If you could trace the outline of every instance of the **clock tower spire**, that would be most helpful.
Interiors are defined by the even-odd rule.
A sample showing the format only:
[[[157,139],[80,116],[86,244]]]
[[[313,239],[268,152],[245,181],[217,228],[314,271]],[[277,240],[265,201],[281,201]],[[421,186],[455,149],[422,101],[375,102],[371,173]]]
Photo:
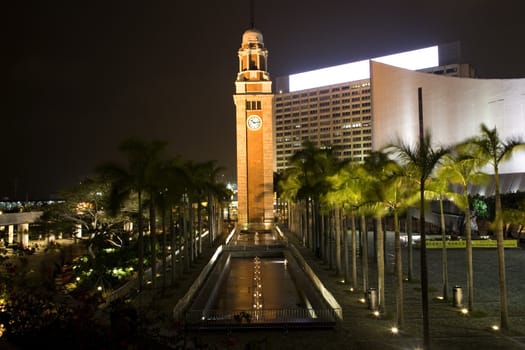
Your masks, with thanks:
[[[237,173],[238,203],[238,223],[245,226],[249,224],[272,223],[274,218],[273,209],[273,175],[275,167],[273,155],[274,142],[273,133],[273,103],[272,84],[267,68],[267,62],[268,52],[265,48],[261,32],[253,27],[243,33],[241,46],[238,51],[239,69],[235,83],[235,93],[233,97],[236,108]]]

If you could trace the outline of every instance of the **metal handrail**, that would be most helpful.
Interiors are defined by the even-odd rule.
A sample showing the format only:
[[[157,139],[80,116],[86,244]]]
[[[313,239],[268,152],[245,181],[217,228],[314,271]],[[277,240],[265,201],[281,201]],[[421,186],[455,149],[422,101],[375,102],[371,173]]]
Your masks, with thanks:
[[[318,323],[335,322],[337,318],[337,310],[331,309],[295,308],[281,308],[277,309],[243,310],[223,310],[219,309],[199,310],[188,310],[185,316],[186,322],[210,325],[216,324],[220,325],[227,324],[248,324],[287,323]]]

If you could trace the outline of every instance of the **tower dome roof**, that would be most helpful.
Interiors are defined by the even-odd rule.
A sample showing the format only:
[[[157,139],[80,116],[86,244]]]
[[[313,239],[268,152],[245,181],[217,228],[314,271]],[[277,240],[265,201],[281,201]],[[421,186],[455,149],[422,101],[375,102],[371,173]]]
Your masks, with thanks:
[[[263,36],[261,32],[257,29],[253,28],[250,28],[243,33],[242,40],[243,44],[254,43],[264,44],[263,43]]]

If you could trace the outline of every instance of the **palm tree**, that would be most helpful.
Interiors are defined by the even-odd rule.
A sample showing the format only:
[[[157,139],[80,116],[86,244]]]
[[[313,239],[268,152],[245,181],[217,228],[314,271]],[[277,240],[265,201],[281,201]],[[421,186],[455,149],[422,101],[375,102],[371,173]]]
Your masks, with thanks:
[[[509,330],[508,310],[506,286],[505,265],[504,242],[502,211],[499,178],[499,168],[500,164],[509,159],[516,149],[525,147],[525,143],[521,138],[513,137],[503,140],[499,136],[496,127],[490,129],[484,124],[480,125],[481,135],[467,140],[463,145],[469,149],[470,153],[476,155],[483,163],[491,166],[494,175],[495,189],[495,224],[497,239],[498,265],[499,279],[500,309],[500,325],[503,330]]]
[[[318,257],[322,254],[321,246],[320,215],[321,199],[328,191],[330,184],[326,178],[335,172],[338,163],[335,156],[330,148],[319,149],[311,141],[304,141],[302,149],[294,154],[290,159],[290,167],[286,169],[281,182],[284,185],[283,190],[289,198],[303,201],[305,206],[307,237],[307,244]]]
[[[362,206],[364,201],[361,180],[363,172],[362,166],[357,163],[349,163],[339,169],[337,173],[327,178],[333,189],[327,195],[328,202],[342,208],[349,208],[351,225],[352,272],[351,287],[357,290],[357,246],[355,216],[360,206]],[[348,262],[348,238],[345,232],[344,248],[345,256],[345,283],[350,283],[350,276]]]
[[[440,215],[440,226],[442,246],[442,294],[443,300],[448,300],[448,267],[447,248],[446,241],[447,243],[444,207],[444,201],[455,197],[456,193],[450,190],[450,185],[447,176],[447,172],[438,169],[436,176],[432,177],[427,187],[427,191],[429,194],[431,200],[436,199],[439,201]]]
[[[405,169],[397,164],[392,164],[390,168],[391,173],[383,183],[384,189],[384,203],[393,215],[394,231],[395,264],[396,288],[396,319],[397,327],[400,328],[404,325],[404,305],[402,253],[400,232],[399,215],[405,210],[417,201],[417,192],[415,184],[412,178],[405,173]]]
[[[420,254],[421,266],[420,270],[421,278],[422,304],[423,322],[423,335],[425,348],[429,347],[430,338],[429,325],[428,277],[427,257],[426,252],[425,213],[425,186],[427,181],[435,170],[440,162],[443,156],[449,152],[448,148],[439,147],[435,149],[432,147],[430,134],[427,131],[419,140],[419,142],[413,147],[409,144],[401,141],[396,144],[387,147],[391,153],[398,157],[401,164],[407,167],[408,173],[412,175],[419,185],[419,189],[420,215],[419,220],[421,241]]]
[[[165,148],[165,143],[161,141],[156,141],[146,142],[138,139],[130,138],[121,143],[119,150],[124,153],[127,159],[126,166],[112,162],[104,163],[96,168],[97,172],[110,181],[111,185],[109,211],[114,214],[120,210],[122,203],[134,193],[137,195],[138,221],[138,276],[139,290],[142,290],[144,283],[144,236],[143,213],[143,195],[148,192],[149,186],[155,181],[156,172],[158,163],[161,158]]]
[[[395,162],[389,158],[387,153],[381,152],[373,152],[365,161],[364,166],[371,178],[368,182],[367,193],[366,197],[371,201],[377,225],[377,253],[378,279],[380,306],[384,311],[384,234],[382,226],[382,218],[390,211],[394,216],[396,283],[396,312],[397,324],[400,328],[404,324],[403,309],[403,282],[399,220],[399,212],[415,201],[413,191],[410,191],[411,185],[411,179],[403,173],[403,169]]]
[[[460,153],[452,153],[446,156],[440,171],[442,175],[447,177],[448,181],[453,185],[459,186],[459,191],[458,195],[454,197],[454,202],[464,213],[466,221],[465,229],[466,247],[467,274],[468,304],[468,308],[471,312],[473,309],[474,282],[473,281],[473,263],[472,244],[471,215],[469,199],[469,185],[473,185],[480,184],[486,181],[486,175],[479,171],[480,167],[479,159],[462,153],[459,149]]]

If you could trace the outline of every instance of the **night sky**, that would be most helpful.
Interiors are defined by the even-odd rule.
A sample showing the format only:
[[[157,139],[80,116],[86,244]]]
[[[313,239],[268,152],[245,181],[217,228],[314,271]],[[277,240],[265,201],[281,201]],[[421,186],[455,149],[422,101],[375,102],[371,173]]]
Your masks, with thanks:
[[[0,198],[23,199],[45,199],[90,175],[99,163],[121,159],[117,146],[128,137],[167,141],[171,155],[199,161],[215,160],[223,167],[225,180],[235,180],[235,112],[232,95],[238,66],[237,55],[243,31],[250,27],[250,0],[202,1],[119,1],[37,0],[31,1],[11,1],[3,7],[2,84],[6,92],[1,108],[2,165],[0,174]],[[263,33],[265,46],[269,51],[269,70],[271,78],[393,53],[457,41],[461,41],[463,62],[474,64],[481,78],[525,78],[525,6],[522,0],[398,0],[322,0],[255,0],[254,25]]]

